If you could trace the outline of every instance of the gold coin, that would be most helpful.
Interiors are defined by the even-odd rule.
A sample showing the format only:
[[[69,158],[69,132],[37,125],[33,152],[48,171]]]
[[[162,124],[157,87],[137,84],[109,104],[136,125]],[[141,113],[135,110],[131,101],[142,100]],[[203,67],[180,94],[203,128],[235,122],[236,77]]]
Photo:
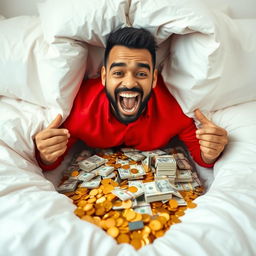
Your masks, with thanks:
[[[86,214],[91,216],[92,215],[95,213],[95,209],[93,207],[92,209],[86,212]]]
[[[135,221],[141,221],[142,219],[142,215],[140,213],[136,213],[136,215],[134,219],[132,220]]]
[[[162,216],[158,216],[157,219],[162,225],[163,227],[165,225],[168,220],[164,217]]]
[[[185,214],[184,211],[179,210],[175,212],[175,215],[178,216],[183,216]]]
[[[87,203],[88,202],[84,200],[80,200],[78,203],[79,208],[80,207],[84,207]]]
[[[116,200],[113,204],[113,206],[118,207],[122,206],[123,202],[119,200]]]
[[[149,224],[149,228],[150,226],[151,230],[156,231],[160,230],[161,228],[162,230],[162,223],[158,220],[151,220]]]
[[[132,221],[136,216],[136,212],[135,212],[132,210],[130,210],[127,214],[127,215],[126,217],[127,221]]]
[[[73,177],[75,177],[79,175],[79,171],[75,170],[71,173],[72,178]]]
[[[160,230],[155,232],[155,237],[158,238],[163,236],[165,232],[164,230]]]
[[[116,222],[114,218],[109,218],[105,220],[105,224],[107,228],[114,227],[116,224]]]
[[[138,190],[138,188],[134,186],[130,186],[129,188],[128,186],[128,191],[132,192],[133,193],[137,192]]]
[[[137,239],[141,240],[143,238],[143,234],[140,230],[138,231],[132,231],[130,236],[132,240],[133,239]]]
[[[122,189],[126,189],[130,187],[127,185],[123,185],[119,187]]]
[[[179,218],[177,216],[173,215],[172,217],[171,215],[172,222],[176,224],[181,222]]]
[[[98,193],[98,189],[92,189],[89,193],[89,195],[94,196],[96,196]]]
[[[80,199],[81,197],[81,195],[78,195],[76,194],[71,197],[70,198],[75,201],[76,200]]]
[[[119,226],[119,230],[121,234],[125,234],[129,233],[129,229],[127,225],[126,227],[121,226],[120,228]]]
[[[129,169],[130,167],[130,165],[122,165],[121,168],[124,169]]]
[[[171,199],[170,201],[169,199],[169,203],[170,207],[174,209],[178,207],[178,203],[175,199]]]
[[[129,243],[130,241],[130,237],[126,234],[120,234],[117,238],[117,242],[120,243]]]
[[[88,203],[93,203],[97,200],[95,199],[97,198],[93,197],[89,199],[88,198]]]
[[[106,196],[108,201],[111,201],[116,198],[116,195],[115,195],[111,193],[111,194],[104,195]]]
[[[131,240],[130,244],[137,250],[141,248],[142,246],[142,240],[136,239],[132,239],[134,240]]]
[[[104,215],[105,213],[105,208],[104,207],[100,207],[95,211],[95,215],[100,216]]]
[[[144,223],[148,223],[149,222],[151,218],[150,215],[146,214],[142,214],[142,220]]]
[[[103,207],[107,210],[105,211],[110,211],[112,208],[113,204],[109,201],[104,201],[103,203]]]
[[[103,195],[103,197],[97,199],[96,202],[98,204],[100,204],[106,201],[106,199]]]
[[[73,212],[79,217],[83,217],[81,216],[85,215],[85,213],[83,209],[79,208],[78,208]]]
[[[197,204],[192,202],[188,202],[187,205],[188,208],[194,208],[198,205]]]
[[[118,228],[114,227],[110,227],[107,231],[108,234],[114,238],[115,238],[119,235],[119,231]]]
[[[109,184],[110,185],[105,185],[103,191],[104,194],[108,194],[115,188],[113,186]]]
[[[104,185],[110,184],[112,180],[113,179],[108,178],[106,179],[101,180],[101,184]]]
[[[92,209],[93,208],[93,204],[88,203],[88,204],[84,206],[83,210],[86,211],[88,211]]]
[[[132,206],[132,202],[129,198],[128,200],[122,202],[122,207],[126,209],[133,207]]]
[[[80,219],[87,221],[91,223],[94,223],[94,221],[92,217],[87,215],[84,216]]]
[[[124,219],[120,217],[116,219],[116,226],[119,227],[124,223]]]
[[[139,171],[136,169],[134,168],[129,171],[133,174],[137,174]]]
[[[119,162],[118,164],[114,164],[114,168],[117,169],[121,167],[121,164]]]

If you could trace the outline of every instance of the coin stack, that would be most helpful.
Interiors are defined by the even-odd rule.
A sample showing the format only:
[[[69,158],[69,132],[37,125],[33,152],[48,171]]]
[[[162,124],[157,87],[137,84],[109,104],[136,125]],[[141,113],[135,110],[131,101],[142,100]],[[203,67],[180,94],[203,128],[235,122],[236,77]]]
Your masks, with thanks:
[[[203,193],[203,187],[198,185],[191,186],[191,190],[183,189],[177,189],[181,183],[173,185],[167,179],[159,180],[154,180],[154,176],[150,167],[142,165],[141,161],[136,161],[129,158],[122,152],[114,153],[98,153],[97,157],[92,158],[97,160],[98,167],[104,158],[104,164],[99,167],[111,167],[112,171],[100,171],[96,168],[87,172],[81,169],[75,170],[71,173],[69,178],[60,185],[57,190],[62,193],[71,198],[76,206],[75,214],[83,220],[88,221],[100,227],[104,230],[111,236],[116,239],[118,243],[129,243],[137,249],[151,243],[157,238],[163,236],[166,231],[173,225],[181,222],[180,217],[184,215],[187,208],[193,208],[197,206],[192,201]],[[127,178],[121,179],[119,169],[130,170],[135,169],[135,165],[137,169],[143,168],[145,174],[139,176],[141,180],[133,180],[133,177],[128,176]],[[89,180],[81,179],[82,176],[86,177],[86,173],[97,175]],[[84,161],[93,162],[89,158],[81,160]],[[111,174],[112,178],[105,178]],[[83,165],[78,165],[84,167]]]

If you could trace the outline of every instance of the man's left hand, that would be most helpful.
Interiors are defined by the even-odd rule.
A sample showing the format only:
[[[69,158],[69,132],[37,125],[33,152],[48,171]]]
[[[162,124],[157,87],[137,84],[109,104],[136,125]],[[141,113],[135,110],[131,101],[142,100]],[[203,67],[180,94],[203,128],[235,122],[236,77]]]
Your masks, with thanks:
[[[228,135],[226,130],[216,125],[205,116],[202,113],[198,108],[194,112],[196,119],[201,123],[201,127],[196,131],[196,136],[199,140],[201,155],[205,163],[211,164],[215,162],[215,161],[218,157],[223,151],[228,142]]]

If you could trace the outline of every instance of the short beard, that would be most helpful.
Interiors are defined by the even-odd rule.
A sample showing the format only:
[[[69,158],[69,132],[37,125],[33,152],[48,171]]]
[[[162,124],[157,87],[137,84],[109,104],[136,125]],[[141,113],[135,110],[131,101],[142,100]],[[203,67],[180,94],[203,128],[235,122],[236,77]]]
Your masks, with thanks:
[[[114,99],[108,91],[107,88],[107,84],[105,84],[105,92],[111,104],[114,109],[114,111],[113,111],[115,116],[121,123],[126,124],[126,125],[135,121],[139,118],[143,111],[146,107],[149,100],[152,94],[152,87],[153,81],[152,83],[150,92],[141,103],[139,107],[139,109],[136,115],[132,116],[126,116],[124,117],[120,115],[117,104],[117,94],[115,89],[115,95],[116,99]],[[127,89],[127,91],[134,91],[131,89]],[[143,94],[141,97],[143,98]]]

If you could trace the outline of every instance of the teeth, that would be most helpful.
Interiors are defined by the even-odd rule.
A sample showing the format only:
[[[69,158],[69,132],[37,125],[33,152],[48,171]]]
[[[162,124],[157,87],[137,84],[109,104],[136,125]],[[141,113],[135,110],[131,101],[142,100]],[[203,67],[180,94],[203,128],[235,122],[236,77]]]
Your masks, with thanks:
[[[122,97],[131,98],[135,97],[139,95],[139,93],[129,93],[121,92],[119,95]]]

